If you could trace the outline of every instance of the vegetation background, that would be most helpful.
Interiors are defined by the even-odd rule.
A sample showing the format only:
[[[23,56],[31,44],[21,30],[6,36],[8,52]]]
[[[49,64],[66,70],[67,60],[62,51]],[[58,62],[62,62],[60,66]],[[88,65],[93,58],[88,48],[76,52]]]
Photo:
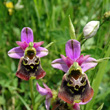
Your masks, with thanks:
[[[62,77],[64,73],[62,71],[52,68],[51,63],[54,59],[60,58],[60,54],[65,55],[65,44],[70,38],[68,27],[68,16],[70,15],[71,19],[76,31],[76,36],[82,35],[83,28],[87,22],[94,20],[99,20],[102,24],[103,18],[104,13],[110,10],[110,0],[91,0],[87,1],[83,0],[21,0],[21,5],[25,6],[21,9],[15,9],[15,6],[18,1],[16,0],[0,0],[0,110],[30,110],[29,107],[31,108],[31,102],[29,86],[29,82],[20,79],[14,74],[16,73],[19,60],[10,58],[7,54],[10,49],[17,46],[16,41],[20,41],[20,37],[21,31],[23,27],[28,27],[32,28],[34,35],[34,42],[44,41],[44,47],[51,42],[55,42],[48,48],[49,52],[48,56],[41,58],[41,63],[43,68],[47,74],[43,79],[39,80],[34,80],[34,93],[35,99],[36,105],[35,103],[36,110],[45,110],[44,98],[37,92],[36,87],[36,82],[38,82],[41,86],[43,81],[52,89],[58,90],[59,85],[60,87]],[[101,110],[102,105],[104,110],[110,110],[110,60],[106,60],[101,63],[95,68],[87,72],[86,73],[92,86],[94,90],[94,96],[92,100],[86,105],[81,106],[81,110]],[[106,21],[103,25],[101,25],[96,35],[85,42],[85,43],[82,47],[82,54],[88,54],[97,59],[110,56],[110,21]],[[10,9],[6,7],[6,2],[12,2],[14,7],[12,7],[12,14],[10,15],[8,10]]]

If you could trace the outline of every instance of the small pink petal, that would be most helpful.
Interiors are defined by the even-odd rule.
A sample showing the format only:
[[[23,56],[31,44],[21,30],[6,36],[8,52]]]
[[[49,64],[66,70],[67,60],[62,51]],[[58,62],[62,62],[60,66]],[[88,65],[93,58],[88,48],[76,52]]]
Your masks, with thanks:
[[[38,47],[37,49],[36,47],[37,54],[35,54],[39,57],[43,57],[47,55],[48,55],[48,50],[47,49],[42,47]]]
[[[21,42],[25,42],[24,41],[28,43],[31,42],[33,42],[34,38],[33,37],[33,33],[32,29],[28,27],[24,27],[21,32]]]
[[[69,40],[66,44],[66,49],[65,47],[66,51],[65,49],[66,53],[66,57],[67,56],[73,60],[75,60],[80,57],[80,51],[81,53],[80,46],[80,42],[79,42],[76,40],[70,39],[72,40]]]
[[[43,86],[50,92],[52,92],[50,88],[44,83],[43,82]]]
[[[59,69],[65,72],[67,72],[69,68],[68,67],[66,63],[60,58],[61,59],[57,59],[52,62],[52,67]]]
[[[15,58],[16,59],[20,59],[23,55],[24,57],[24,52],[20,47],[17,47],[13,48],[10,50],[8,52],[9,57]]]
[[[43,84],[45,88],[42,88],[38,83],[36,84],[37,90],[41,95],[46,95],[46,99],[45,104],[47,110],[49,110],[50,106],[50,102],[53,95],[52,96],[52,92],[50,88],[44,83]]]
[[[77,61],[80,66],[84,61],[90,57],[90,55],[86,55],[86,56],[81,55],[76,61]]]
[[[47,91],[48,89],[48,95],[47,93],[46,99],[49,99],[53,97],[52,92],[52,91],[44,82],[43,85],[44,86]]]
[[[42,88],[37,82],[36,87],[37,91],[42,95],[47,95],[48,94],[48,90],[44,88]]]
[[[45,42],[43,41],[39,42],[34,42],[34,43],[33,47],[36,48],[37,48],[43,44]]]
[[[97,64],[96,59],[95,59],[91,57],[90,57],[84,61],[81,65],[82,71],[84,72],[96,66]]]
[[[49,110],[50,106],[50,103],[51,99],[46,99],[45,103],[46,109],[47,110]]]
[[[25,42],[16,41],[17,44],[24,50],[30,45],[24,41]]]
[[[73,105],[73,109],[76,110],[80,110],[80,107],[78,103],[76,103]]]
[[[68,56],[66,57],[63,55],[61,55],[62,60],[68,65],[69,68],[73,63],[74,61],[69,58]]]

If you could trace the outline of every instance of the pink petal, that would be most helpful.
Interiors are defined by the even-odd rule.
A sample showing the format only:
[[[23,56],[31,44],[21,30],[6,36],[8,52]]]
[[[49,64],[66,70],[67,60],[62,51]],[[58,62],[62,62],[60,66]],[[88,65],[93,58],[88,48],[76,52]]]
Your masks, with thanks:
[[[8,52],[9,57],[15,58],[16,59],[20,59],[23,55],[24,57],[24,52],[20,47],[17,47],[13,48],[10,50]]]
[[[48,92],[52,93],[51,89],[44,83],[43,82],[43,86],[46,87],[44,88],[48,90]]]
[[[38,47],[37,49],[36,47],[37,54],[36,55],[40,57],[44,57],[44,56],[48,55],[48,50],[47,49],[42,47]]]
[[[44,86],[47,91],[48,89],[48,95],[47,93],[46,99],[49,99],[53,97],[52,91],[44,82],[43,85]]]
[[[92,68],[96,66],[97,64],[96,59],[95,59],[91,57],[90,57],[84,61],[81,65],[81,67],[83,71],[83,72],[87,71],[87,70]]]
[[[36,48],[37,48],[43,44],[45,42],[43,41],[39,42],[34,42],[34,43],[33,47]]]
[[[67,56],[73,60],[75,60],[80,57],[80,51],[81,53],[80,46],[80,42],[76,41],[78,40],[71,40],[73,39],[69,40],[66,44],[66,49],[65,47],[66,51],[65,49],[66,53],[66,57]]]
[[[17,44],[24,50],[30,45],[24,41],[25,42],[16,41]]]
[[[33,33],[32,29],[28,27],[24,27],[21,32],[21,42],[25,42],[24,41],[28,43],[31,42],[33,42],[34,37],[33,39]]]
[[[55,60],[52,62],[52,67],[59,69],[65,72],[67,72],[69,68],[68,67],[66,63],[60,58]]]
[[[68,56],[66,57],[63,55],[61,55],[62,60],[68,65],[69,68],[73,63],[73,62]]]
[[[47,95],[48,94],[48,90],[44,88],[42,88],[37,82],[36,87],[37,91],[42,95]]]
[[[91,101],[92,97],[91,96],[90,100],[86,101],[88,102],[80,102],[79,105],[84,105],[88,103],[90,101]]]
[[[73,109],[76,110],[80,110],[80,107],[78,103],[76,103],[73,105]]]
[[[81,55],[77,60],[77,61],[80,66],[84,61],[90,57],[90,55],[86,55],[86,56]]]
[[[50,106],[50,103],[51,99],[46,99],[45,103],[46,109],[47,110],[49,110]]]
[[[45,88],[46,89],[42,88],[38,83],[36,84],[37,90],[41,95],[46,95],[46,99],[45,104],[47,110],[49,110],[50,106],[50,102],[53,95],[52,96],[52,92],[50,88],[44,83],[43,84]]]

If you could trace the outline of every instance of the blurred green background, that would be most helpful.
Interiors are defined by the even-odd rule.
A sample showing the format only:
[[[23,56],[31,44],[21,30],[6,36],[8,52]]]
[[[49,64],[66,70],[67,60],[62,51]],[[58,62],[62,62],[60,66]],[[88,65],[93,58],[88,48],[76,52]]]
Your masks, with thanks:
[[[51,42],[55,42],[48,48],[49,52],[48,56],[41,58],[41,63],[43,68],[47,74],[43,79],[39,80],[34,80],[34,91],[36,106],[36,110],[45,110],[44,98],[37,92],[36,87],[36,82],[38,82],[41,86],[44,81],[51,89],[55,89],[57,90],[61,83],[61,80],[64,73],[62,71],[52,68],[51,63],[54,59],[60,58],[60,54],[65,55],[65,44],[70,38],[68,27],[68,16],[70,15],[71,19],[76,31],[76,36],[82,35],[82,30],[86,23],[93,20],[97,20],[103,23],[103,17],[104,13],[110,10],[110,0],[91,0],[87,1],[83,0],[21,0],[20,5],[23,5],[23,8],[17,7],[17,0],[0,0],[0,110],[27,110],[29,105],[31,109],[31,101],[29,87],[29,82],[20,79],[15,76],[19,60],[10,58],[7,53],[10,49],[17,46],[16,42],[21,40],[20,34],[21,36],[21,31],[23,27],[29,27],[33,30],[34,36],[34,42],[44,41],[43,48]],[[104,61],[103,63],[99,64],[96,68],[91,70],[87,72],[88,77],[95,92],[95,95],[92,101],[86,105],[81,107],[82,110],[91,110],[89,109],[95,110],[104,103],[103,110],[110,110],[110,61]],[[86,41],[82,48],[82,52],[84,55],[88,54],[97,59],[99,59],[110,55],[109,47],[110,41],[110,21],[106,21],[100,28],[95,36]],[[10,4],[6,5],[10,2]]]

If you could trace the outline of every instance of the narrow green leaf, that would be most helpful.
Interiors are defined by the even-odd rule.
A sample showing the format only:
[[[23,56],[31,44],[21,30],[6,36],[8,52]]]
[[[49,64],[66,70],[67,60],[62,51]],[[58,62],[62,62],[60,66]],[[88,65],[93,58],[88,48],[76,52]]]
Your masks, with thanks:
[[[108,97],[106,96],[110,94],[110,88],[108,89],[103,93],[99,94],[96,98],[97,98],[96,102],[97,104],[100,100],[104,100],[106,98],[104,97]]]
[[[104,103],[100,104],[102,105],[96,110],[102,110],[102,109],[104,105]]]
[[[19,98],[25,106],[27,109],[27,110],[31,110],[28,105],[22,97],[16,92],[15,93]]]
[[[44,47],[46,48],[50,47],[54,42],[49,43],[47,46]]]
[[[73,25],[69,14],[69,31],[71,39],[76,39],[74,26]]]
[[[38,110],[38,108],[40,105],[40,104],[44,103],[45,97],[45,96],[38,95],[35,105],[35,110]]]
[[[0,97],[0,105],[4,105],[5,104],[5,100],[1,95]]]
[[[91,110],[92,107],[95,101],[96,96],[98,92],[99,87],[102,79],[105,72],[105,68],[106,68],[108,61],[107,59],[106,61],[104,61],[101,63],[100,63],[98,72],[97,73],[96,78],[95,78],[92,86],[94,91],[94,95],[91,101],[87,104],[86,109],[87,110]],[[110,47],[109,47],[104,57],[105,59],[105,57],[109,57],[110,53]]]

